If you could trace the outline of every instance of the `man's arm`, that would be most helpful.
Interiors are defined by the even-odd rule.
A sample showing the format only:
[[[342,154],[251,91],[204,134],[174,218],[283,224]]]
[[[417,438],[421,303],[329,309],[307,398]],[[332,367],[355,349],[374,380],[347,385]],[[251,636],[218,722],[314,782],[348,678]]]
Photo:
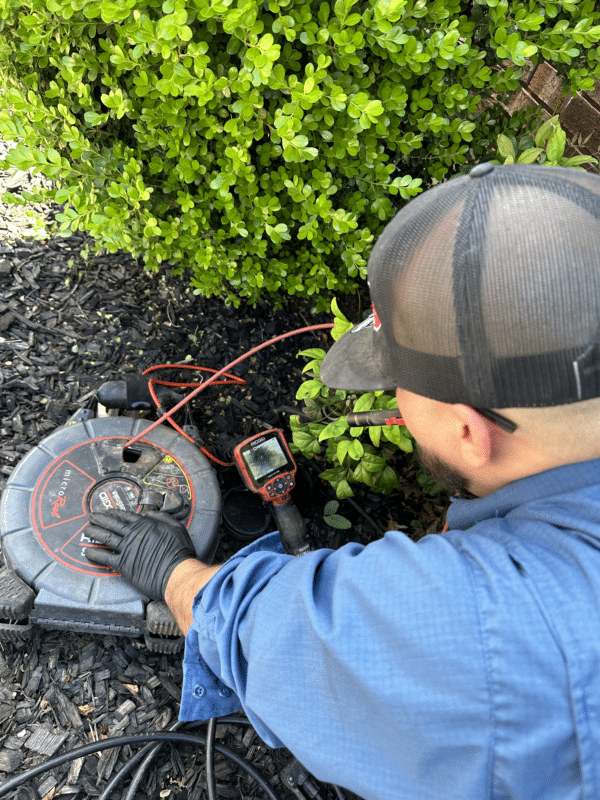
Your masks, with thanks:
[[[207,566],[196,559],[190,558],[178,564],[171,574],[165,590],[165,600],[182,632],[186,636],[193,620],[192,605],[196,595],[216,573],[223,565]]]

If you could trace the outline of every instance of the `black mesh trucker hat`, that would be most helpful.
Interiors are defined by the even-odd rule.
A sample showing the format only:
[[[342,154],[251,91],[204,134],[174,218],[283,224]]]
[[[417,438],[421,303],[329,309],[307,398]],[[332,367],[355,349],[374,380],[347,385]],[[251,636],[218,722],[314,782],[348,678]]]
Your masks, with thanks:
[[[473,168],[469,174],[433,187],[409,202],[386,227],[374,247],[368,265],[368,281],[374,314],[340,338],[326,354],[320,377],[329,387],[364,391],[401,388],[439,401],[491,408],[549,406],[600,397],[600,176],[573,169],[532,165],[495,166],[484,162]]]

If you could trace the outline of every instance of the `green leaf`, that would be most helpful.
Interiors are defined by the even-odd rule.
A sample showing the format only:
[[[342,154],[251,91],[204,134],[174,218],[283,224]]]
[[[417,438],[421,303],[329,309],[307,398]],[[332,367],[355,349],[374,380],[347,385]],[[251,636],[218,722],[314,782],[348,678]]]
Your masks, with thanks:
[[[535,135],[535,143],[536,147],[542,147],[548,138],[554,131],[558,123],[559,118],[558,115],[547,120],[540,126]]]
[[[522,163],[529,164],[535,162],[543,151],[544,148],[538,147],[525,150],[517,159],[517,163]]]
[[[321,366],[321,362],[316,360],[312,360],[312,361],[305,365],[302,370],[302,373],[312,372],[314,377],[319,377],[320,373]]]
[[[375,402],[375,394],[372,392],[368,392],[361,395],[358,399],[354,405],[353,410],[354,412],[358,412],[367,411],[372,409]]]
[[[348,320],[339,309],[336,298],[333,298],[331,302],[331,309],[334,315],[334,326],[331,330],[331,335],[335,342],[345,333],[355,326]]]
[[[397,425],[387,426],[382,426],[382,434],[384,438],[396,445],[405,452],[413,452],[413,447],[412,438],[406,435],[401,431],[406,430]]]
[[[513,160],[517,157],[512,143],[508,137],[503,134],[499,134],[497,138],[497,147],[499,154],[506,158],[511,156]]]
[[[340,436],[347,431],[349,426],[346,417],[340,417],[327,425],[323,430],[319,436],[319,441],[324,441],[327,439]]]
[[[293,432],[293,441],[296,446],[304,453],[308,448],[312,449],[313,444],[315,441],[314,437],[305,431],[300,430]]]
[[[298,389],[296,395],[296,399],[302,399],[315,397],[320,394],[321,389],[324,387],[320,380],[312,379],[304,382]]]
[[[333,485],[337,485],[337,483],[345,477],[346,473],[346,469],[340,467],[330,468],[332,469],[323,470],[320,474],[320,478],[329,482]]]
[[[352,476],[355,481],[363,483],[371,488],[373,485],[373,480],[372,476],[365,466],[361,460],[357,465],[352,472]]]
[[[561,165],[567,167],[577,167],[587,163],[597,164],[598,160],[590,156],[584,155],[577,155],[579,156],[574,156],[567,159],[563,159]]]
[[[350,498],[354,496],[351,488],[347,480],[343,479],[338,482],[335,488],[336,492],[336,496],[341,500]]]
[[[361,442],[357,439],[351,441],[348,450],[350,457],[355,460],[361,459],[364,454],[364,448]]]
[[[84,118],[86,122],[90,127],[105,123],[108,118],[108,114],[101,115],[94,112],[89,111],[84,113]]]
[[[556,162],[560,159],[564,152],[566,144],[566,133],[562,128],[558,127],[549,138],[546,149],[547,155],[549,160]]]
[[[327,502],[324,508],[324,515],[331,515],[337,512],[340,503],[335,500],[332,500]]]
[[[309,348],[311,349],[304,350],[297,353],[296,357],[302,356],[310,358],[315,359],[320,362],[324,359],[326,354],[324,350],[319,348]]]
[[[382,426],[370,426],[368,429],[369,437],[372,443],[376,447],[380,447],[381,434]]]
[[[375,486],[376,489],[383,493],[388,494],[399,489],[399,477],[395,470],[388,465],[378,477]]]
[[[324,516],[324,521],[331,527],[342,530],[352,528],[352,523],[348,519],[338,514],[328,514]]]
[[[2,202],[8,205],[21,205],[19,206],[27,205],[27,201],[23,198],[17,195],[13,195],[13,192],[7,191],[0,198]]]
[[[351,444],[351,440],[344,438],[338,443],[336,452],[337,458],[341,466],[345,464],[349,449]]]

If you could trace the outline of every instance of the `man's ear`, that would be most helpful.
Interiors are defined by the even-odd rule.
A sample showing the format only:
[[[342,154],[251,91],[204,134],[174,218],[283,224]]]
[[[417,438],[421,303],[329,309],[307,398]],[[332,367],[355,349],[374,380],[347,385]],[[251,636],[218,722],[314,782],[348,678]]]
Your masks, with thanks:
[[[493,440],[494,435],[493,424],[469,406],[461,404],[453,404],[452,408],[456,416],[456,433],[463,460],[471,467],[475,468],[484,466],[490,462],[492,456]]]

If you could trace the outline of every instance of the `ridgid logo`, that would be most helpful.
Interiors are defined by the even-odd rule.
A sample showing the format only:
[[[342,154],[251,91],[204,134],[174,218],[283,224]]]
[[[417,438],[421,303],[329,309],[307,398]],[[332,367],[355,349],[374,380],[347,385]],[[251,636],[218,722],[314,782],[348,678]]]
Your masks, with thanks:
[[[67,500],[66,494],[71,477],[72,471],[71,469],[66,469],[63,475],[62,481],[59,485],[56,499],[52,503],[52,516],[60,520],[61,518],[59,511],[65,504]]]

